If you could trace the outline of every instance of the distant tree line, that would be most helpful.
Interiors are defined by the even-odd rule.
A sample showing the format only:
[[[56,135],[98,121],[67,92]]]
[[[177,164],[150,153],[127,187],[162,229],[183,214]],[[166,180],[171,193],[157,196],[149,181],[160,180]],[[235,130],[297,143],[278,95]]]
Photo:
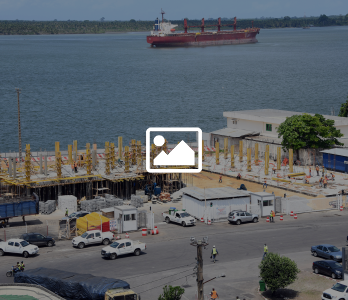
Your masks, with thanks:
[[[28,35],[51,34],[94,34],[110,32],[121,32],[150,31],[153,29],[154,21],[137,21],[133,19],[129,21],[105,21],[104,17],[99,21],[91,21],[87,20],[83,21],[30,21],[0,21],[0,35]],[[348,15],[332,16],[321,15],[320,17],[294,18],[286,17],[282,18],[254,19],[254,27],[265,28],[282,28],[299,27],[297,28],[312,26],[318,27],[323,26],[341,26],[348,25]],[[237,29],[251,27],[251,19],[237,19]],[[177,30],[184,30],[184,20],[172,20],[172,24],[178,24]],[[201,20],[188,20],[188,26],[200,26]],[[205,23],[209,30],[209,25],[217,24],[217,20],[206,20]],[[227,20],[224,18],[221,23],[224,25],[233,23],[233,19]],[[224,30],[229,27],[223,27]]]

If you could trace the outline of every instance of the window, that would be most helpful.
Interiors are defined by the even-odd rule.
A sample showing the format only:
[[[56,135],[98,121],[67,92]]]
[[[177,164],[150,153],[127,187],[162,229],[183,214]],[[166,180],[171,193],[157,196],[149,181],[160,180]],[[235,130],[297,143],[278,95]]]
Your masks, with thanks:
[[[176,213],[176,217],[179,218],[180,218],[180,214],[178,213]]]
[[[326,252],[329,250],[325,247],[323,247],[323,251]]]
[[[245,213],[240,213],[240,216],[245,216]]]
[[[263,204],[264,208],[266,206],[273,206],[273,200],[263,200]]]
[[[321,246],[316,247],[320,250],[323,250],[323,247]]]
[[[119,245],[118,249],[123,248],[124,248],[125,244],[123,243]]]
[[[19,243],[16,242],[14,246],[17,247],[19,247]]]
[[[269,201],[268,200],[264,200],[263,203],[263,207],[269,206]]]
[[[134,220],[132,221],[136,220],[136,218],[135,214],[132,214],[131,216],[131,220]]]
[[[126,247],[130,247],[131,246],[131,242],[126,242]]]
[[[272,124],[266,124],[266,131],[272,131]]]
[[[247,212],[246,211],[246,216],[251,216],[251,214]]]
[[[13,246],[15,244],[12,242],[8,242],[9,247],[10,246]]]
[[[39,234],[38,234],[36,235],[36,239],[41,240],[45,238],[41,235]]]
[[[130,215],[124,215],[124,221],[130,221]]]
[[[87,239],[94,238],[94,232],[93,234],[89,234],[87,238]]]
[[[100,233],[96,233],[96,237],[100,237],[102,235]]]

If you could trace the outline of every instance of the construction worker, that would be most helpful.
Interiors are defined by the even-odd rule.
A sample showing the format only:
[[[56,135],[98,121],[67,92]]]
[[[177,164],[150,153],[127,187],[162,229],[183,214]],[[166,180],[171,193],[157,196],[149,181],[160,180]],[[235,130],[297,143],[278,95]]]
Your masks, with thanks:
[[[265,185],[267,189],[267,181],[265,177],[263,187],[264,189]]]
[[[68,209],[66,208],[65,216],[68,216]]]
[[[276,167],[273,167],[272,169],[273,173],[274,175],[276,171]]]
[[[71,165],[72,172],[74,172],[74,162],[72,162]]]
[[[23,262],[24,261],[21,261],[20,266],[20,271],[22,271],[23,272],[25,268],[25,266]]]
[[[309,176],[312,177],[311,174],[311,168],[309,166]]]
[[[211,257],[209,258],[213,258],[213,262],[215,263],[216,259],[216,255],[218,255],[218,252],[214,244],[211,254]]]
[[[267,256],[268,252],[268,247],[265,243],[264,246],[264,252],[262,260]]]
[[[325,171],[325,167],[323,165],[322,170],[322,175],[324,178]]]
[[[212,288],[212,292],[210,293],[211,297],[211,299],[216,299],[220,297],[218,295],[214,288]]]
[[[332,172],[331,174],[332,179],[334,182],[335,178],[335,176]]]
[[[271,211],[270,214],[270,222],[273,222],[273,211]]]
[[[327,177],[324,177],[323,182],[324,188],[327,188]]]
[[[322,187],[323,185],[323,177],[321,177],[319,181],[319,187]]]
[[[219,183],[222,183],[222,176],[220,175],[219,179]]]
[[[274,222],[275,213],[272,209],[271,213],[272,215],[272,222]]]
[[[238,173],[237,178],[237,180],[240,180],[242,176],[240,175],[242,174]]]
[[[77,173],[77,167],[78,165],[76,161],[75,160],[74,165],[75,173]]]
[[[319,167],[317,164],[316,167],[317,176],[319,176],[319,171],[320,173]]]

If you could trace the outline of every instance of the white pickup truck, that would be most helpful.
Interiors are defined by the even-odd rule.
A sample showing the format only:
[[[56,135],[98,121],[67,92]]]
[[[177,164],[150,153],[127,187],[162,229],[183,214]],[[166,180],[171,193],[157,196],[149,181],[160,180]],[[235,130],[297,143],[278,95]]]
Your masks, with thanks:
[[[9,240],[0,242],[0,256],[2,256],[6,253],[11,253],[20,254],[24,256],[26,258],[30,256],[30,255],[34,255],[38,253],[39,249],[37,246],[29,244],[27,241],[20,239],[11,239]]]
[[[122,239],[112,243],[112,244],[102,249],[101,253],[102,257],[108,258],[113,260],[117,258],[119,255],[130,254],[134,254],[135,256],[139,256],[141,252],[142,251],[146,250],[146,244],[138,241],[133,241],[129,239]]]
[[[167,212],[162,213],[162,214],[164,218],[167,223],[173,222],[181,224],[184,227],[191,225],[195,225],[195,221],[194,217],[193,217],[185,211],[183,210],[180,211],[175,209],[171,209]]]
[[[73,247],[78,247],[79,249],[83,249],[86,245],[97,244],[109,245],[114,238],[114,234],[110,232],[102,232],[99,230],[90,230],[92,231],[87,231],[80,236],[77,237],[72,240],[72,243]]]
[[[333,285],[333,287],[324,291],[321,297],[322,300],[333,299],[344,300],[348,300],[348,281],[346,280],[344,281],[340,281]]]

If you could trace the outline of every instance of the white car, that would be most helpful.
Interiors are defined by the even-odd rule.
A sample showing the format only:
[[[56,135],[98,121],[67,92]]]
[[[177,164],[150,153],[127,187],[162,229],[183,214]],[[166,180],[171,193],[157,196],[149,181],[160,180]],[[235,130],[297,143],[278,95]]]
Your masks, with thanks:
[[[324,291],[321,297],[322,300],[332,299],[343,300],[348,300],[348,280],[344,281],[342,281],[335,284],[334,285],[333,287]]]
[[[114,238],[114,234],[110,232],[102,232],[99,230],[90,230],[92,231],[87,231],[80,236],[77,237],[72,240],[72,244],[74,247],[78,247],[80,249],[84,248],[86,245],[97,244],[109,245],[111,242]]]
[[[194,217],[193,217],[184,210],[178,211],[180,210],[173,209],[171,209],[167,212],[162,213],[163,216],[166,222],[168,223],[172,222],[180,224],[184,227],[191,225],[195,225],[195,221]]]
[[[28,242],[22,239],[11,239],[9,240],[0,242],[0,256],[2,256],[6,253],[11,253],[20,254],[24,256],[26,258],[30,256],[31,255],[35,255],[39,252],[39,248],[37,246],[29,244]]]
[[[142,251],[146,250],[146,244],[138,241],[133,241],[129,239],[121,239],[102,249],[101,253],[102,257],[108,258],[113,260],[117,258],[120,255],[129,254],[133,254],[137,256],[139,256],[141,252]]]

